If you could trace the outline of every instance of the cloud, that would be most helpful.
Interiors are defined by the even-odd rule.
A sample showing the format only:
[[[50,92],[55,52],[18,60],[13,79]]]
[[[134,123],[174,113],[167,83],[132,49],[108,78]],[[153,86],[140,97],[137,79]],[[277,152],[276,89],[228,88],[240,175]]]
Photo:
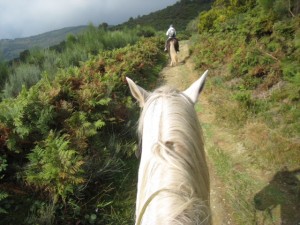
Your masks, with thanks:
[[[41,0],[10,0],[8,1],[0,0],[0,39],[11,38],[25,37],[38,34],[52,30],[70,26],[86,25],[90,23],[97,25],[101,23],[106,22],[111,25],[115,25],[126,21],[131,17],[135,17],[148,14],[173,4],[179,0],[95,0],[53,0],[49,1]]]

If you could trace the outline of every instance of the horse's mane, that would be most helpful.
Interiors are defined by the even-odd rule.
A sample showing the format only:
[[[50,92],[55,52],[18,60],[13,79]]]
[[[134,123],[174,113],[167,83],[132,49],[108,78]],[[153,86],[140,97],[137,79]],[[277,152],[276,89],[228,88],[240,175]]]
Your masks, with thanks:
[[[140,141],[142,141],[142,136],[146,112],[157,100],[162,101],[161,121],[160,134],[164,128],[167,134],[161,135],[157,143],[153,145],[152,150],[153,154],[151,158],[146,159],[147,168],[143,175],[143,179],[140,188],[152,188],[147,186],[147,181],[154,175],[157,168],[164,168],[167,175],[162,185],[162,190],[152,201],[154,202],[148,205],[155,204],[159,206],[159,211],[161,224],[210,224],[209,193],[209,178],[203,145],[202,131],[193,104],[189,98],[179,91],[167,87],[163,87],[158,89],[149,96],[145,104],[139,120],[138,130]],[[142,199],[139,201],[143,204],[148,199]],[[137,214],[139,214],[142,206],[137,209]]]

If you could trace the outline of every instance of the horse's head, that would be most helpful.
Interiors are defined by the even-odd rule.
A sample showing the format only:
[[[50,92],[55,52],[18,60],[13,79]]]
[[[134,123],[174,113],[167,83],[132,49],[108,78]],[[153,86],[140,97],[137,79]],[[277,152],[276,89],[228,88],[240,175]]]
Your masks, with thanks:
[[[206,70],[200,78],[196,81],[188,88],[184,91],[183,90],[183,94],[189,98],[195,105],[196,101],[197,103],[198,97],[203,89],[208,72],[208,70]],[[131,93],[135,99],[139,102],[140,106],[141,107],[145,106],[144,105],[151,93],[145,90],[141,87],[136,84],[130,78],[126,77],[128,84],[130,88]]]
[[[285,205],[288,201],[292,200],[293,201],[298,198],[299,200],[300,192],[299,188],[300,186],[300,182],[297,176],[300,172],[300,170],[290,171],[284,169],[274,175],[273,179],[271,180],[267,186],[266,186],[259,192],[254,196],[254,202],[256,210],[264,210],[271,209],[279,205]]]
[[[208,71],[204,71],[206,72],[195,82],[187,89],[183,92],[181,93],[178,91],[174,90],[170,90],[171,92],[169,93],[171,96],[173,91],[173,94],[179,93],[177,94],[180,96],[179,94],[184,94],[181,96],[185,96],[189,98],[194,105],[197,101],[198,97],[200,93],[203,89]],[[126,78],[130,88],[132,94],[134,98],[138,101],[141,108],[144,108],[146,102],[149,98],[149,97],[154,95],[158,96],[160,95],[159,93],[165,91],[161,91],[161,89],[156,90],[154,93],[149,92],[145,90],[141,87],[134,83],[130,78]],[[140,137],[139,150],[137,153],[136,151],[136,155],[139,159],[139,157],[141,153],[142,146],[141,139]],[[154,110],[158,115],[160,113],[158,109]],[[166,96],[166,93],[162,94]],[[140,120],[140,122],[142,122],[143,123],[144,122]],[[156,126],[154,126],[155,130]],[[154,97],[157,99],[159,98]],[[193,107],[193,105],[190,106]]]
[[[278,201],[276,198],[278,191],[272,184],[270,184],[265,187],[259,192],[254,196],[254,200],[255,208],[258,210],[263,211],[267,209],[271,209],[275,207],[278,203]]]
[[[202,76],[183,92],[167,87],[162,87],[152,92],[148,92],[128,78],[127,79],[132,95],[139,103],[143,109],[139,120],[138,129],[140,137],[142,140],[142,149],[138,180],[138,189],[136,207],[136,224],[170,224],[176,221],[180,224],[200,224],[209,224],[210,219],[209,194],[209,177],[204,148],[202,132],[194,106],[198,99],[199,95],[203,89],[208,70]],[[160,207],[158,211],[156,207]]]

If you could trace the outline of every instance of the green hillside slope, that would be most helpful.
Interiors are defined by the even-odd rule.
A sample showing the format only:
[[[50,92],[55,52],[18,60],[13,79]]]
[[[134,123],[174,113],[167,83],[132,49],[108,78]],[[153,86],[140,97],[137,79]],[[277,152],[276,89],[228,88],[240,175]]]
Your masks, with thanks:
[[[198,16],[201,11],[207,10],[210,8],[212,0],[181,0],[175,4],[159,11],[151,13],[147,15],[140,16],[136,18],[131,18],[126,22],[118,26],[115,26],[115,30],[116,29],[126,26],[127,27],[134,27],[138,25],[147,26],[151,26],[158,30],[163,31],[167,29],[171,23],[175,26],[178,31],[182,31],[186,29],[187,24],[193,19]]]
[[[2,52],[4,59],[9,61],[15,58],[19,57],[20,52],[25,51],[23,50],[30,49],[36,47],[42,48],[46,48],[50,46],[58,44],[62,41],[65,40],[68,34],[77,34],[86,29],[86,26],[78,26],[76,27],[69,27],[53,31],[48,32],[38,35],[30,37],[24,38],[10,39],[6,39],[0,40],[0,52]]]

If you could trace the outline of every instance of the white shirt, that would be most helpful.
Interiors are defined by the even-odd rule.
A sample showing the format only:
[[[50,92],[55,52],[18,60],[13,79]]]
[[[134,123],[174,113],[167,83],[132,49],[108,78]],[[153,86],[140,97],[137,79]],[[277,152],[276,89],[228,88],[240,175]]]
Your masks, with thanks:
[[[170,27],[167,31],[166,34],[169,38],[173,36],[174,35],[176,35],[176,31],[174,27]]]

